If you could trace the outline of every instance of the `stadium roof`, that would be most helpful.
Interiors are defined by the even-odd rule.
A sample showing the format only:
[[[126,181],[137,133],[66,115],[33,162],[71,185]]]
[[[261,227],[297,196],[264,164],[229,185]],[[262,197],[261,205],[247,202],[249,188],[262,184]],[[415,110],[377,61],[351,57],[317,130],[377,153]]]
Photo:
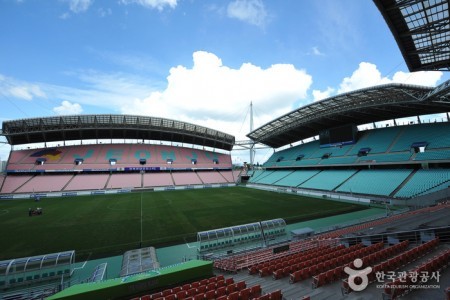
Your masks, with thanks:
[[[276,148],[317,135],[323,130],[348,124],[360,125],[380,121],[415,116],[446,112],[450,112],[450,80],[435,88],[401,84],[387,84],[359,90],[339,95],[309,104],[286,114],[258,128],[247,135],[251,140]]]
[[[0,134],[5,136],[9,144],[14,145],[74,140],[105,139],[126,139],[159,140],[186,143],[217,148],[230,151],[234,145],[235,137],[228,134],[201,126],[175,120],[154,117],[125,115],[75,115],[71,116],[61,116],[23,119],[7,121],[3,121],[2,131]]]
[[[450,29],[449,6],[449,0],[374,0],[374,2],[383,16],[395,39],[410,71],[429,70],[450,70]]]

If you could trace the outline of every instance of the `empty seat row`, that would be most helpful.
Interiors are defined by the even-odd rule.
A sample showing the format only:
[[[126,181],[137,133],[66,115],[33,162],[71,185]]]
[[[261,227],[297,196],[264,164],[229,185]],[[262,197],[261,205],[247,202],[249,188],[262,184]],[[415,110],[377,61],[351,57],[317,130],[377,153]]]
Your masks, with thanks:
[[[329,261],[325,261],[320,263],[316,262],[308,262],[305,264],[301,265],[294,271],[290,275],[290,283],[294,283],[303,280],[321,273],[326,269],[330,269],[336,265],[341,266],[351,261],[357,254],[357,250],[362,248],[364,246],[361,244],[357,244],[345,249],[343,249],[336,252],[336,256],[332,258],[328,258]],[[322,257],[320,261],[327,258]]]
[[[404,272],[403,276],[398,277],[391,282],[386,284],[384,290],[384,294],[390,298],[395,299],[399,296],[403,296],[411,291],[415,285],[423,284],[424,278],[426,282],[431,281],[432,274],[448,266],[450,258],[450,249],[449,249],[435,256],[431,259],[425,262],[419,266],[407,272]],[[438,282],[440,280],[437,278]]]
[[[372,272],[368,274],[368,279],[369,283],[374,282],[376,279],[377,273],[385,273],[390,271],[394,271],[399,268],[418,259],[436,247],[439,243],[439,238],[435,239],[415,247],[405,252],[394,257],[384,261],[376,265],[372,268]],[[346,294],[353,292],[348,283],[348,279],[344,279],[342,282],[342,293]]]
[[[378,251],[367,254],[364,254],[359,257],[362,261],[362,268],[367,267],[386,259],[387,258],[395,255],[405,250],[408,247],[409,243],[407,240],[387,248],[382,249],[382,246]],[[312,287],[315,288],[322,286],[326,284],[334,282],[342,278],[339,275],[347,273],[342,272],[345,266],[336,266],[336,267],[323,272],[313,277]],[[346,265],[353,269],[359,269],[354,266],[354,261]],[[383,243],[378,243],[381,245]]]

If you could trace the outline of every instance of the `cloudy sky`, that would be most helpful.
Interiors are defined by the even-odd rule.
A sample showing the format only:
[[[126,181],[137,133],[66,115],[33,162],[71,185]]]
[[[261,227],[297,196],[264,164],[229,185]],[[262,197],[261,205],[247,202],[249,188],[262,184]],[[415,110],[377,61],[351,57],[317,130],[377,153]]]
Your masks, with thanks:
[[[409,73],[392,35],[379,12],[372,1],[342,0],[299,1],[295,0],[274,1],[254,0],[109,0],[0,0],[0,121],[22,118],[71,114],[135,114],[171,118],[210,127],[236,136],[236,140],[243,140],[249,131],[249,104],[253,101],[255,128],[281,115],[308,103],[344,92],[384,83],[397,82],[434,86],[450,78],[448,73],[434,72]],[[237,163],[248,160],[247,152],[233,151],[233,160]],[[0,159],[5,160],[11,147],[0,143]],[[262,163],[273,150],[260,150],[256,160]]]

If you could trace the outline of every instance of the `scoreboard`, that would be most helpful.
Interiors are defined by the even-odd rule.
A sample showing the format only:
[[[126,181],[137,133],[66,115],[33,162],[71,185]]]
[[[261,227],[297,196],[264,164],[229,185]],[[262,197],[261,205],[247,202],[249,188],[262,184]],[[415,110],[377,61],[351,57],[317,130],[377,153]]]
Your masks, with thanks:
[[[319,133],[320,142],[320,146],[323,147],[339,145],[343,145],[352,144],[356,142],[357,131],[357,126],[353,124],[348,124],[343,126],[332,128],[324,130]]]

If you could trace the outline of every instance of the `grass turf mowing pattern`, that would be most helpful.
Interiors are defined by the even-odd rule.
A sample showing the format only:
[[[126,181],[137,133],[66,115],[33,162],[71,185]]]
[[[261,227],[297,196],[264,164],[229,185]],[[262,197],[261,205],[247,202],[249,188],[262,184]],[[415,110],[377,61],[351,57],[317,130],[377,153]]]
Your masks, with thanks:
[[[365,209],[366,206],[272,192],[237,187],[210,189],[171,191],[55,198],[49,199],[44,198],[38,203],[28,200],[0,201],[0,235],[2,239],[2,250],[0,254],[0,260],[76,249],[77,258],[86,257],[89,253],[93,257],[97,257],[121,254],[128,249],[140,248],[141,206],[142,199],[142,246],[157,246],[175,244],[195,240],[197,231],[213,229],[277,218],[283,218],[289,223],[303,221]],[[43,208],[43,216],[28,217],[28,208],[38,206]]]

